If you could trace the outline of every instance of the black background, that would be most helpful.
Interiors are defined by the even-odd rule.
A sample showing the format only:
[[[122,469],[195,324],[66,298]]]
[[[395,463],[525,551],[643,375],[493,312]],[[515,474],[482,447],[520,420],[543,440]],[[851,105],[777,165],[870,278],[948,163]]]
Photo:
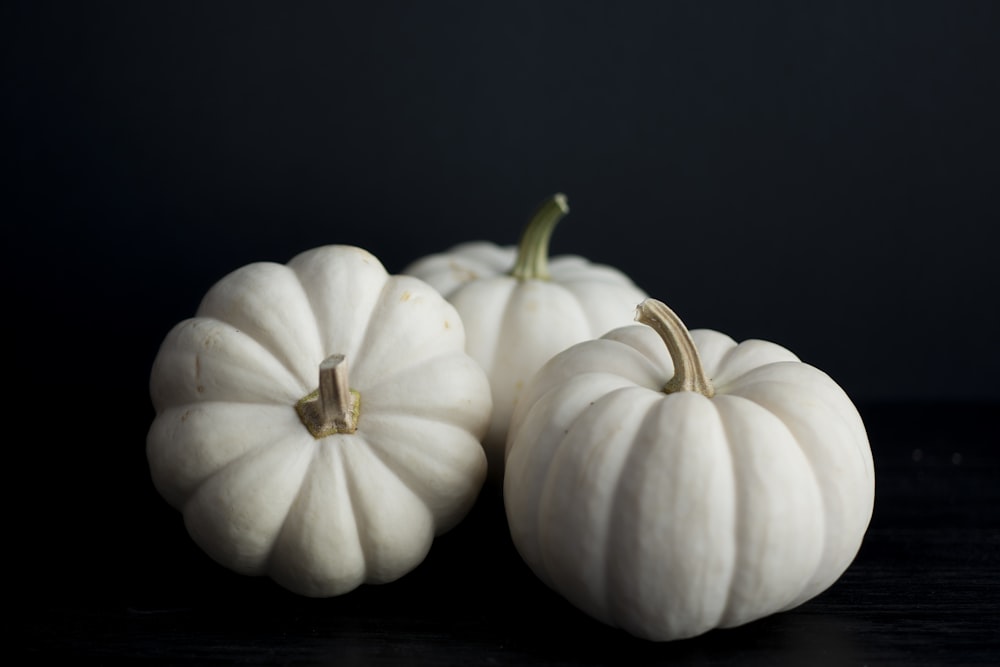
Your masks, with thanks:
[[[916,412],[972,403],[993,409],[1000,398],[997,235],[1000,138],[1000,10],[994,2],[507,2],[462,3],[13,2],[3,8],[4,231],[8,420],[22,435],[7,437],[12,450],[8,479],[31,489],[12,511],[14,575],[31,581],[30,603],[143,606],[207,587],[207,594],[282,594],[219,572],[188,543],[178,516],[155,495],[145,467],[144,436],[153,415],[148,398],[149,366],[167,329],[192,313],[211,283],[253,260],[286,261],[302,250],[328,243],[358,244],[376,254],[393,273],[418,257],[473,238],[513,244],[534,205],[556,190],[567,194],[571,210],[551,241],[553,254],[575,253],[622,269],[646,291],[670,304],[689,325],[779,342],[832,375],[862,407],[913,406]]]

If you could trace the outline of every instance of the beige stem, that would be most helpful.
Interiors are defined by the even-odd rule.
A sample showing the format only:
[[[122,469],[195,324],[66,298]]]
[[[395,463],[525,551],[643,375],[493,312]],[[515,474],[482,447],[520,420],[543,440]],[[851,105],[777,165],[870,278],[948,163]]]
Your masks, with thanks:
[[[357,391],[349,390],[346,357],[341,354],[335,354],[324,360],[319,367],[319,388],[304,397],[295,406],[302,422],[314,437],[319,438],[336,433],[352,433],[356,431],[360,405],[360,397]]]
[[[698,351],[688,330],[678,316],[662,302],[648,297],[637,306],[636,320],[653,328],[660,336],[666,345],[674,366],[674,375],[663,388],[664,393],[687,391],[697,392],[707,397],[712,397],[715,392],[713,384],[704,371]]]

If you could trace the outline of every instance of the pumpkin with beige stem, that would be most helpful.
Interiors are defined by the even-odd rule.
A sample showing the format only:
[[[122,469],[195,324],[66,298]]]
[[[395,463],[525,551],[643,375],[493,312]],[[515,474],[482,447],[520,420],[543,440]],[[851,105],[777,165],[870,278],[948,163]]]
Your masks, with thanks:
[[[874,504],[874,469],[864,424],[849,397],[829,376],[776,344],[754,339],[738,343],[720,332],[704,329],[689,331],[664,303],[648,298],[639,305],[636,323],[562,351],[537,373],[513,416],[508,443],[504,499],[512,539],[519,553],[542,581],[592,617],[642,638],[659,641],[695,636],[715,628],[737,626],[799,605],[830,587],[853,561],[869,524]]]
[[[480,441],[487,428],[492,406],[486,374],[464,350],[464,327],[455,309],[427,284],[411,276],[391,276],[371,253],[352,246],[333,245],[302,252],[286,265],[268,262],[252,263],[225,276],[208,291],[194,316],[177,324],[163,340],[151,370],[150,391],[156,414],[147,436],[147,456],[154,484],[165,500],[182,512],[190,536],[214,560],[243,575],[267,575],[291,591],[314,598],[345,593],[364,583],[388,583],[413,569],[424,559],[435,536],[455,526],[470,511],[486,477],[486,460]]]
[[[556,225],[569,211],[565,195],[559,193],[543,201],[525,228],[518,246],[501,246],[485,241],[464,242],[444,252],[423,257],[404,268],[403,273],[417,276],[435,287],[456,307],[466,327],[469,353],[483,366],[490,379],[494,410],[484,445],[487,451],[491,477],[500,480],[503,472],[503,454],[509,419],[524,385],[549,358],[571,345],[597,336],[629,322],[634,305],[646,295],[627,275],[611,266],[593,263],[578,255],[549,256],[549,242]]]

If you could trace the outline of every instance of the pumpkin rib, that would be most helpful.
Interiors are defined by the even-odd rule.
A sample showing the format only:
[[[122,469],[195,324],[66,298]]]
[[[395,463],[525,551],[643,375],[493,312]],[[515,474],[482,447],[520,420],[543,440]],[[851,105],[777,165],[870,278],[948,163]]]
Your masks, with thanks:
[[[156,410],[172,405],[211,402],[220,391],[213,384],[205,383],[203,375],[207,368],[216,371],[235,368],[241,371],[247,371],[247,358],[255,359],[260,355],[267,363],[256,363],[247,378],[255,380],[266,378],[271,381],[252,387],[258,397],[248,400],[252,393],[241,395],[238,391],[247,388],[244,383],[232,381],[225,387],[233,391],[224,392],[227,401],[252,403],[263,402],[282,403],[296,401],[306,391],[297,375],[256,340],[225,321],[206,317],[195,317],[181,321],[169,331],[154,360],[150,376],[150,396]],[[221,373],[220,377],[229,381],[231,373]],[[225,345],[219,345],[220,337]]]
[[[369,379],[376,378],[380,381],[398,368],[412,365],[443,354],[450,354],[464,347],[465,329],[460,317],[451,304],[424,282],[412,276],[394,276],[384,284],[374,305],[352,365],[355,386],[359,389],[370,386]]]
[[[378,440],[366,438],[366,442],[372,455],[384,466],[395,475],[404,486],[415,496],[424,501],[423,495],[416,490],[412,474],[407,467],[403,466],[399,469],[394,465],[392,465],[384,448]]]
[[[345,465],[341,447],[321,445],[321,449],[313,456],[297,493],[268,555],[267,569],[281,585],[307,595],[316,595],[316,591],[303,591],[292,587],[291,578],[282,574],[286,568],[295,573],[301,566],[293,554],[301,549],[292,542],[292,532],[293,520],[298,520],[298,515],[309,507],[305,500],[307,489],[312,496],[312,486],[306,482],[313,478],[329,476],[333,482],[333,487],[340,490],[338,497],[346,498],[348,507],[340,509],[338,517],[350,520],[352,528],[343,527],[342,533],[360,534],[350,497],[349,478]],[[340,594],[354,588],[363,581],[365,575],[364,568],[365,558],[362,546],[358,540],[358,556],[353,562],[361,564],[361,569],[350,576],[338,578],[331,590],[329,584],[317,594],[324,596]],[[311,573],[314,567],[310,566],[305,569]],[[342,438],[339,434],[327,438]],[[306,550],[312,557],[316,552]],[[287,564],[283,559],[290,559]]]
[[[621,354],[636,355],[643,359],[648,370],[648,378],[641,381],[642,385],[661,390],[674,374],[673,363],[661,338],[651,327],[644,325],[630,324],[612,330],[592,341],[586,341],[580,350],[585,359],[593,346],[607,342],[614,342],[621,347],[609,348],[608,354]]]
[[[817,563],[811,576],[803,582],[802,591],[780,611],[791,609],[810,599],[830,585],[829,579],[835,580],[850,563],[850,557],[843,563],[822,557]],[[821,482],[822,478],[817,469],[817,462],[811,454],[816,450],[801,449],[809,465],[809,469],[820,491],[819,498],[823,511],[821,517],[829,517],[829,500],[826,496],[825,487]],[[769,379],[742,385],[739,389],[758,388],[768,385],[784,387],[800,394],[804,386],[794,382]],[[823,402],[827,416],[835,415],[837,420],[846,428],[848,434],[854,435],[854,424],[839,410],[829,409],[827,404]],[[757,400],[746,397],[776,415],[783,423],[787,424],[801,447],[802,440],[784,417]],[[829,522],[822,535],[823,546],[822,553],[826,553],[831,540],[831,527]],[[835,563],[837,567],[833,577],[827,576],[819,577],[824,567],[830,567]],[[839,523],[851,523],[851,518],[843,507],[839,516]],[[849,437],[851,454],[860,454],[854,437]],[[832,449],[827,445],[826,450]]]
[[[251,448],[244,451],[236,457],[230,460],[224,465],[220,466],[197,483],[196,488],[192,491],[197,492],[197,488],[211,481],[215,477],[221,474],[225,473],[226,469],[233,465],[241,466],[246,464],[247,459],[261,454],[264,449],[275,446],[274,440],[259,441],[260,442]]]
[[[319,343],[320,349],[324,358],[333,351],[324,350],[324,341],[328,340],[323,331],[320,323],[319,312],[315,300],[316,298],[306,286],[305,279],[298,270],[290,268],[297,281],[300,286],[305,297],[305,301],[311,313],[310,321],[312,324],[312,328]],[[307,387],[312,386],[312,381],[306,383]],[[320,363],[316,361],[316,366]]]
[[[605,388],[597,382],[581,382],[564,383],[542,394],[527,408],[515,437],[510,443],[506,466],[517,471],[510,482],[504,481],[504,498],[513,540],[517,549],[547,585],[556,589],[542,557],[543,542],[542,529],[542,497],[551,482],[550,475],[554,473],[552,463],[565,437],[592,399],[596,401]],[[529,435],[527,440],[524,435],[527,430]]]
[[[734,352],[740,345],[729,336],[713,330],[703,329],[691,329],[689,332],[697,347],[702,361],[705,372],[709,375],[717,393],[724,393],[725,379],[725,371]],[[725,344],[726,348],[719,356],[717,350]]]
[[[540,332],[529,325],[539,325],[550,328],[555,324],[549,316],[530,321],[524,314],[529,311],[525,305],[532,297],[525,290],[525,284],[515,283],[508,293],[499,321],[501,328],[495,340],[502,344],[491,345],[491,358],[488,366],[483,366],[491,380],[491,386],[512,379],[510,375],[501,372],[498,359],[502,353],[506,353],[513,342],[521,343],[519,348],[514,348],[520,357],[520,370],[528,374],[521,379],[523,389],[529,384],[534,373],[525,368],[523,357],[529,355],[538,359],[533,366],[536,370],[558,352],[563,350],[567,345],[554,345],[551,341],[525,340],[527,333],[532,340]],[[549,281],[531,280],[538,289],[559,295],[554,298],[547,295],[544,302],[563,301],[573,304],[572,309],[579,323],[589,327],[589,321],[575,296],[564,287]],[[515,390],[510,405],[495,405],[495,409],[507,409],[507,414],[499,414],[499,418],[509,420],[518,401],[520,392]],[[567,339],[571,345],[586,339],[588,334],[582,333]],[[561,332],[574,328],[565,318],[557,326]],[[508,395],[507,387],[498,387],[504,391],[494,391],[500,395]],[[556,334],[552,331],[542,331],[551,338]],[[532,347],[537,347],[541,354],[534,353]],[[508,427],[504,424],[503,429],[505,434]]]
[[[212,286],[203,298],[196,312],[196,317],[214,319],[224,323],[243,333],[265,350],[302,384],[308,385],[308,378],[302,376],[305,356],[312,354],[305,347],[297,349],[289,348],[281,339],[303,340],[301,327],[304,322],[315,322],[315,313],[306,288],[295,271],[287,265],[271,262],[255,262],[231,272]],[[323,347],[317,330],[310,340],[306,347]],[[293,327],[286,318],[293,313],[297,316]],[[234,292],[244,294],[242,299],[233,296]],[[293,338],[285,335],[292,330],[296,334]],[[277,312],[284,316],[274,320]],[[294,289],[294,294],[287,294]]]
[[[451,457],[445,458],[429,447],[420,447],[417,441],[391,443],[405,448],[409,453],[416,452],[424,462],[440,464],[442,472],[429,477],[423,467],[418,472],[410,459],[401,460],[390,452],[390,443],[374,434],[370,419],[363,435],[370,451],[411,493],[428,507],[435,519],[436,533],[441,534],[452,528],[471,506],[456,507],[455,498],[459,496],[469,497],[471,488],[481,486],[486,474],[485,456],[478,439],[462,426],[442,422],[437,419],[414,415],[393,415],[387,422],[406,421],[429,427],[433,425],[450,432]],[[467,445],[464,449],[473,454],[461,461],[454,460],[456,438],[463,438]],[[483,464],[470,469],[471,459],[481,460]],[[384,425],[390,429],[398,424],[390,423]],[[467,480],[466,484],[455,484],[461,480]]]
[[[628,277],[610,265],[591,262],[582,257],[574,255],[561,255],[551,259],[549,264],[551,280],[566,285],[570,284],[582,288],[593,284],[638,289],[634,282]],[[577,259],[581,261],[568,261]]]
[[[361,572],[359,577],[363,580],[367,580],[372,548],[366,531],[358,511],[359,504],[358,499],[358,491],[352,464],[346,459],[345,452],[341,450],[337,455],[343,469],[345,484],[345,496],[350,508],[349,514],[353,516],[361,557]]]
[[[620,589],[612,584],[617,578],[614,572],[616,561],[613,555],[613,550],[621,548],[621,544],[610,537],[614,534],[614,517],[619,517],[626,513],[622,508],[624,502],[621,490],[621,476],[623,471],[628,470],[631,460],[636,456],[635,449],[635,439],[633,439],[622,459],[612,496],[612,503],[608,513],[612,520],[609,524],[608,539],[605,540],[605,554],[604,558],[605,566],[603,575],[605,594],[602,607],[599,611],[600,616],[606,614],[612,625],[624,628],[627,624],[622,622],[615,610],[620,606],[616,596]],[[657,397],[646,406],[645,414],[641,415],[636,433],[644,430],[648,424],[658,418],[657,411],[660,405],[661,398]],[[611,393],[626,391],[635,388],[625,385]]]
[[[479,368],[471,358],[443,352],[435,357],[430,357],[399,372],[387,376],[377,383],[360,389],[371,399],[366,402],[362,399],[366,415],[405,416],[417,416],[417,411],[426,418],[459,426],[481,440],[485,427],[482,422],[482,413],[488,410],[491,403],[485,399],[477,400],[466,390],[458,394],[454,392],[455,387],[448,381],[448,374],[467,372],[478,377]],[[399,387],[408,384],[426,392],[420,395],[424,402],[418,403],[411,399],[408,405],[399,400],[387,400],[385,396]],[[477,383],[481,389],[480,396],[489,395],[489,385],[487,379],[483,373]],[[440,382],[421,382],[428,379],[440,379]]]
[[[661,471],[666,459],[691,472],[702,473],[697,479],[682,479],[679,485],[683,487],[694,483],[726,486],[706,463],[704,443],[693,449],[685,439],[692,436],[685,431],[692,424],[686,415],[695,404],[705,414],[716,414],[712,401],[696,392],[679,392],[663,396],[651,404],[651,409],[634,433],[660,433],[664,423],[678,424],[684,440],[634,437],[623,469],[632,477],[619,480],[619,489],[647,490],[662,488],[650,482],[651,475]],[[666,621],[669,635],[677,637],[695,636],[713,626],[705,619],[717,616],[723,607],[722,600],[712,600],[709,594],[720,589],[713,578],[699,567],[699,578],[694,581],[683,578],[665,594],[655,595],[643,606],[626,597],[617,599],[612,607],[619,625],[640,636],[657,639],[662,631],[661,622]],[[677,538],[679,534],[694,535],[702,546],[713,543],[718,534],[729,535],[727,531],[718,529],[714,522],[685,523],[687,516],[683,511],[661,526],[668,536]],[[668,547],[666,562],[681,570],[693,567],[694,561],[683,555],[688,547],[676,538],[665,543]],[[634,540],[617,539],[613,532],[606,541],[622,550],[623,544],[642,543],[643,531],[659,523],[639,515],[634,521]],[[692,503],[686,510],[700,512],[724,508],[721,504],[708,501],[715,495],[707,487],[699,489],[701,493],[684,496]],[[648,584],[631,580],[631,588],[611,569],[609,573],[609,587],[618,593],[636,593],[644,590]],[[649,507],[649,497],[618,494],[616,503],[629,498],[641,509],[651,512],[659,508]],[[640,564],[631,554],[627,560],[630,571],[643,570],[649,577],[652,559]],[[704,554],[724,562],[732,556],[723,549]],[[717,454],[729,455],[727,443],[719,441],[713,451]],[[629,510],[615,507],[614,514],[621,517]],[[673,489],[669,491],[672,498],[681,491]],[[736,520],[731,511],[728,518]],[[685,605],[699,605],[695,609]],[[733,546],[734,537],[727,546]]]
[[[327,245],[300,253],[288,263],[304,287],[314,316],[314,325],[319,335],[322,359],[335,353],[344,354],[351,366],[359,356],[357,348],[367,335],[376,303],[386,285],[392,279],[379,259],[367,251],[353,246],[339,245]],[[349,317],[320,317],[331,310],[331,303],[342,299],[350,303],[340,304],[337,313],[347,308],[352,311]],[[379,293],[373,300],[370,295],[376,289],[368,287],[368,282],[379,281]],[[336,341],[344,336],[344,328],[349,330],[346,341]]]
[[[506,339],[509,323],[513,321],[512,313],[515,309],[515,302],[514,295],[520,283],[511,278],[504,276],[502,284],[508,288],[504,296],[504,304],[498,319],[500,325],[495,339],[496,344]],[[480,358],[480,362],[484,370],[490,378],[492,383],[500,351],[500,344],[489,345],[491,352],[489,359]]]
[[[582,413],[579,413],[572,419],[567,421],[567,427],[548,457],[543,462],[545,469],[543,481],[540,485],[542,491],[538,498],[538,503],[535,509],[535,518],[537,549],[536,554],[540,560],[535,566],[545,575],[540,578],[551,588],[558,589],[553,572],[555,571],[551,563],[551,554],[552,549],[547,538],[542,537],[544,532],[542,528],[546,523],[545,518],[549,503],[547,499],[553,486],[553,477],[559,473],[558,466],[553,463],[558,460],[568,441],[572,439],[570,435],[573,425]]]
[[[784,442],[801,456],[802,466],[796,467],[796,476],[804,474],[809,475],[810,480],[807,486],[815,490],[815,499],[819,504],[815,515],[823,516],[825,502],[816,472],[811,462],[803,451],[795,434],[781,416],[769,408],[758,403],[747,397],[729,394],[718,395],[713,402],[720,415],[724,429],[726,429],[730,451],[733,452],[734,436],[739,437],[739,431],[734,431],[720,409],[724,403],[732,405],[736,409],[741,405],[767,414],[773,426],[779,426],[784,436]],[[798,578],[803,583],[790,594],[786,594],[786,599],[776,608],[783,609],[791,608],[791,602],[799,598],[822,561],[823,545],[816,548],[816,557],[810,570],[810,576]],[[731,606],[727,603],[727,607],[717,623],[721,627],[733,627]],[[734,484],[739,489],[738,482],[741,478],[736,467],[737,459],[734,453],[733,458]],[[826,542],[826,525],[823,526],[818,539]],[[746,542],[745,538],[737,533],[737,546]],[[738,513],[737,520],[746,521],[746,514]],[[748,440],[742,447],[749,447],[754,444]],[[737,625],[748,621],[742,619]],[[740,567],[738,558],[735,566]],[[730,587],[730,595],[734,591]],[[736,502],[740,502],[739,495]]]
[[[364,581],[371,583],[384,583],[397,579],[417,566],[426,556],[434,539],[435,519],[431,511],[394,471],[373,450],[368,439],[355,435],[349,438],[350,446],[343,449],[342,454],[347,468],[351,503],[359,531],[360,546],[364,557]],[[420,526],[411,520],[400,523],[398,519],[406,509],[411,509],[409,519],[419,516],[427,528],[426,534],[404,533]],[[381,507],[372,507],[373,496],[378,504],[384,504],[386,497],[404,495],[406,502],[388,503],[395,510],[387,515]],[[406,549],[381,549],[388,544],[386,527],[393,522],[395,528],[391,532],[393,540],[403,540]],[[365,492],[377,489],[375,496]],[[399,552],[407,552],[400,558]],[[370,483],[363,485],[362,479]]]
[[[512,246],[502,247],[483,241],[462,243],[444,252],[429,255],[410,264],[401,272],[423,279],[448,298],[455,292],[471,282],[491,277],[506,275],[515,263],[516,249]]]
[[[513,267],[516,254],[516,247],[512,245],[501,246],[485,241],[469,241],[454,245],[442,252],[433,253],[411,263],[402,273],[447,274],[455,268],[464,269],[468,267],[455,267],[452,263],[456,261],[466,262],[470,265],[477,265],[481,272],[477,279],[492,274],[502,274],[507,272]]]
[[[747,375],[771,364],[790,363],[806,366],[794,353],[780,345],[763,340],[755,339],[747,339],[735,345],[732,349],[728,350],[718,366],[719,374],[722,378],[717,385],[717,390],[723,393],[731,394],[735,391],[734,387],[741,386],[742,382]],[[755,354],[765,354],[769,359],[764,363],[748,363],[744,358]],[[735,370],[730,368],[736,366]]]
[[[354,353],[353,358],[346,359],[351,366],[356,366],[358,361],[365,358],[369,342],[370,335],[376,315],[381,309],[388,297],[391,280],[387,279],[380,288],[379,293],[367,315],[364,319],[364,324],[358,337],[358,346]],[[344,355],[348,354],[345,350]]]
[[[227,474],[227,469],[234,465],[240,467],[250,465],[246,462],[256,456],[262,456],[264,450],[275,446],[276,441],[272,439],[271,440],[263,441],[251,448],[244,451],[203,478],[194,487],[191,494],[185,499],[184,504],[186,505],[194,494],[198,492],[198,489],[206,484],[211,483],[213,479],[222,474]],[[290,439],[299,436],[289,435],[285,438]]]
[[[202,451],[209,448],[214,451],[216,447],[206,447],[204,438],[185,437],[177,435],[192,427],[191,416],[197,419],[205,419],[204,415],[226,412],[227,405],[251,409],[257,415],[263,410],[283,410],[285,406],[258,403],[252,404],[215,401],[210,403],[188,403],[164,408],[154,420],[147,434],[147,457],[155,486],[171,505],[176,507],[182,505],[200,484],[210,476],[257,448],[271,444],[265,439],[244,450],[232,458],[216,461],[214,470],[196,479],[192,478],[184,484],[178,484],[178,478],[188,476],[181,473],[182,468],[192,460],[192,456],[182,456],[178,461],[178,450],[192,449]],[[178,437],[185,444],[177,445]],[[242,427],[245,422],[238,422]]]
[[[851,438],[854,452],[859,456],[862,465],[872,477],[873,469],[870,456],[870,450],[860,445],[868,443],[867,435],[860,420],[848,419],[848,414],[841,410],[832,409],[830,405],[824,401],[822,402],[829,407],[828,412],[836,415],[838,419],[854,437]],[[774,362],[774,365],[787,363],[792,365],[809,369],[820,376],[825,377],[827,382],[826,391],[834,391],[844,403],[852,408],[854,414],[857,415],[856,408],[844,392],[827,374],[822,371],[802,362]],[[738,388],[731,390],[730,395],[737,395],[738,391],[764,384],[780,384],[795,388],[801,388],[801,384],[788,380],[763,379],[757,382],[739,383]]]
[[[717,400],[710,400],[718,420],[729,455],[729,470],[734,491],[733,496],[733,515],[736,539],[733,540],[733,549],[732,568],[728,574],[728,582],[726,586],[726,598],[720,610],[718,618],[714,619],[711,625],[716,626],[729,615],[734,595],[734,580],[737,575],[736,570],[739,566],[742,554],[741,543],[741,505],[740,501],[745,491],[740,476],[737,471],[731,443],[734,434],[720,410]]]
[[[300,435],[290,435],[253,450],[253,456],[241,456],[238,461],[225,466],[205,479],[187,500],[181,510],[191,536],[213,559],[242,574],[263,575],[274,542],[298,491],[298,487],[309,465],[310,452],[299,452],[296,442],[300,440]],[[269,493],[262,495],[260,486],[255,486],[252,491],[248,486],[241,487],[242,494],[236,498],[224,493],[227,502],[220,502],[219,498],[212,499],[213,492],[233,489],[232,480],[240,479],[254,471],[253,479],[265,480],[276,484],[284,474],[296,469],[300,471],[296,481],[283,480],[282,487],[296,486],[296,492],[288,497],[283,510],[274,513],[280,515],[280,520],[267,531],[258,522],[265,511],[249,512],[255,501],[265,495],[269,497],[267,509],[275,509],[273,498],[275,486],[264,485]],[[262,538],[256,547],[262,550],[249,559],[246,554],[240,554],[241,547],[248,546],[237,542],[234,531],[239,524],[233,517],[252,516],[252,520],[244,525]],[[288,463],[279,469],[264,464],[272,459]],[[288,457],[287,452],[295,452],[295,456]],[[203,511],[207,507],[212,507],[212,512]],[[222,513],[221,508],[230,510]],[[233,504],[234,499],[241,502]]]
[[[604,301],[611,302],[615,294],[621,295],[626,290],[634,292],[634,300],[638,303],[642,298],[642,293],[634,286],[624,284],[618,284],[590,279],[552,282],[562,288],[576,307],[583,321],[587,323],[588,332],[584,340],[600,337],[616,325],[606,318],[603,310],[592,304]],[[599,291],[597,298],[590,295]]]

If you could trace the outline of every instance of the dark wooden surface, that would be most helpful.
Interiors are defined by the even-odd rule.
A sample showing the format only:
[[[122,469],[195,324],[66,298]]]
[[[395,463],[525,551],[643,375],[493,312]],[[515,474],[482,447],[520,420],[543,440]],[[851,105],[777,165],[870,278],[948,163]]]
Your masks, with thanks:
[[[136,437],[134,452],[122,458],[122,447],[97,441],[46,477],[45,467],[31,483],[38,493],[19,496],[27,506],[10,508],[17,518],[6,543],[16,560],[7,573],[15,620],[7,625],[24,665],[63,659],[63,664],[436,665],[607,665],[634,664],[693,665],[1000,665],[1000,443],[997,404],[981,405],[863,405],[876,463],[876,501],[873,521],[856,561],[834,587],[797,609],[735,629],[714,631],[695,639],[659,644],[641,641],[590,620],[541,585],[520,561],[507,536],[500,497],[486,489],[473,513],[452,532],[438,539],[424,564],[398,581],[325,600],[297,598],[267,580],[237,576],[214,565],[189,541],[178,516],[151,489],[142,451],[146,414],[141,410],[121,430]],[[33,512],[51,487],[63,495],[52,509]]]

